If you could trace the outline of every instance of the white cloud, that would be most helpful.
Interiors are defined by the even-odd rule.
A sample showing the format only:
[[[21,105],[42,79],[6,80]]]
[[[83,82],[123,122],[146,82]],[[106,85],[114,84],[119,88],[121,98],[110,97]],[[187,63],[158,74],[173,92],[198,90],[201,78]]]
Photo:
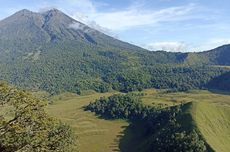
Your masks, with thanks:
[[[43,7],[38,10],[38,12],[42,12],[41,13],[48,11],[52,9],[55,9],[55,7],[49,6],[45,7]]]
[[[84,31],[85,30],[85,26],[82,24],[78,22],[75,22],[71,24],[70,23],[69,28],[72,28],[78,30],[83,30]],[[87,31],[86,30],[86,32],[87,32]]]
[[[195,19],[210,20],[210,18],[203,18],[206,17],[198,13],[200,10],[204,10],[204,8],[195,4],[191,3],[186,5],[170,7],[156,10],[152,10],[146,9],[145,5],[147,5],[141,1],[134,1],[133,4],[122,10],[116,10],[103,12],[97,7],[106,6],[108,4],[96,4],[89,0],[81,0],[77,1],[71,0],[67,0],[67,2],[72,2],[73,6],[72,9],[67,9],[69,10],[68,14],[70,14],[75,19],[97,30],[115,37],[114,33],[121,32],[127,29],[135,28],[141,26],[143,27],[150,26],[155,30],[154,27],[160,26],[165,23],[172,22],[185,21]],[[223,44],[229,43],[229,41],[225,39],[212,39],[207,41],[200,44],[196,44],[194,45],[186,42],[169,41],[165,41],[155,42],[144,45],[144,47],[150,50],[163,50],[176,52],[181,51],[185,52],[186,51],[194,52],[206,50],[214,48]]]
[[[154,9],[150,9],[146,0],[133,0],[131,4],[125,8],[119,9],[119,10],[106,3],[96,2],[93,0],[57,0],[56,3],[52,3],[46,0],[41,0],[41,3],[25,6],[24,4],[21,6],[16,6],[9,10],[11,14],[17,10],[25,8],[38,11],[42,8],[57,8],[79,21],[97,30],[109,35],[116,37],[115,33],[119,33],[122,35],[128,35],[126,40],[131,41],[136,44],[144,43],[153,39],[157,41],[144,45],[144,47],[153,50],[183,51],[198,51],[207,50],[225,44],[230,43],[230,39],[226,38],[222,38],[206,40],[209,35],[196,41],[199,43],[191,44],[195,42],[193,33],[188,33],[188,36],[186,32],[198,30],[203,31],[209,31],[209,29],[213,29],[220,33],[219,31],[226,33],[229,31],[229,23],[223,22],[219,22],[220,13],[219,9],[214,10],[197,4],[203,4],[198,2],[195,4],[191,3],[189,4],[176,6],[178,3],[170,7],[160,8],[156,6]],[[173,39],[173,34],[177,32],[180,33],[180,37],[174,39],[181,39],[181,38],[185,32],[187,36],[183,37],[186,42],[179,42]],[[160,34],[168,36],[172,41],[164,41]],[[129,32],[133,30],[136,35],[141,35],[141,38],[133,38],[131,33]],[[80,28],[84,28],[74,23],[69,27],[78,29]],[[158,0],[166,3],[173,0]],[[182,21],[190,21],[182,25]],[[157,40],[158,35],[162,41]],[[126,30],[130,30],[125,34]],[[144,40],[145,35],[147,38]],[[5,14],[9,14],[7,11]],[[199,23],[200,20],[203,23]],[[171,25],[175,25],[172,28]],[[196,22],[192,21],[196,20]]]
[[[166,51],[175,52],[198,52],[210,50],[215,48],[226,44],[230,44],[230,38],[212,38],[202,43],[193,45],[194,44],[190,44],[183,42],[171,41],[155,42],[144,45],[142,46],[145,48],[152,51],[162,50]]]
[[[175,7],[171,7],[155,11],[150,10],[146,10],[146,9],[136,5],[128,8],[128,9],[110,12],[94,12],[93,14],[89,14],[88,19],[95,20],[98,24],[102,25],[107,28],[115,31],[120,30],[130,29],[130,28],[138,26],[153,26],[161,22],[167,22],[174,21],[187,20],[191,18],[190,14],[195,10],[196,6],[197,5],[191,4],[188,5]]]
[[[164,42],[158,42],[150,43],[144,46],[145,48],[150,50],[153,51],[161,50],[175,52],[182,52],[187,51],[187,46],[188,48],[187,44],[186,44],[183,42],[170,41],[166,41]]]
[[[88,25],[86,26],[83,24],[79,22],[75,22],[69,25],[69,28],[73,28],[74,29],[83,31],[87,33],[92,33],[96,31],[95,30],[96,30],[102,32],[109,35],[115,36],[117,35],[113,35],[113,33],[109,30],[105,28],[104,28],[92,21],[92,22],[87,21],[86,24]],[[88,28],[87,26],[91,27],[92,28]],[[90,29],[93,28],[94,30]]]
[[[83,23],[91,28],[92,28],[103,33],[116,37],[119,37],[115,34],[109,29],[101,26],[94,21],[88,19],[88,17],[80,13],[76,13],[75,16],[74,18],[73,16],[73,18],[82,23]],[[86,30],[85,26],[77,22],[76,22],[72,24],[71,23],[70,28],[71,28],[83,30],[86,32],[91,32],[93,31],[87,28]]]
[[[133,27],[149,25],[152,26],[161,22],[167,22],[174,21],[187,20],[191,18],[191,14],[195,11],[197,11],[197,6],[193,3],[182,6],[170,7],[162,9],[156,10],[151,10],[146,8],[146,4],[142,1],[135,1],[129,6],[122,10],[105,11],[101,11],[101,7],[109,6],[105,3],[96,3],[90,0],[60,0],[58,6],[69,6],[61,9],[70,14],[74,18],[84,23],[92,22],[93,21],[100,26],[114,31],[121,30],[129,29]],[[83,21],[82,19],[83,16]]]

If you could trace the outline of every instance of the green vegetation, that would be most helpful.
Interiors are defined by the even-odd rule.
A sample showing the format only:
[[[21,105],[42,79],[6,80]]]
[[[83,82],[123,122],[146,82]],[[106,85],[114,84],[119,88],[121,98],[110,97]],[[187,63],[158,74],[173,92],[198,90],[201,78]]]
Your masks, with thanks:
[[[225,73],[217,77],[216,77],[213,79],[207,84],[208,88],[218,90],[229,91],[230,89],[230,72],[226,72],[228,73]]]
[[[230,56],[229,49],[230,49],[230,45],[224,45],[219,47],[218,47],[212,50],[206,51],[207,52],[198,53],[198,54],[203,57],[202,58],[207,60],[206,64],[207,63],[212,65],[216,65],[229,66],[230,64],[230,59],[229,61]]]
[[[194,122],[196,123],[198,128],[209,145],[217,152],[229,152],[230,150],[230,145],[229,147],[230,139],[230,128],[229,130],[230,124],[230,106],[228,105],[222,105],[215,103],[210,104],[206,103],[194,103],[191,109],[192,114]]]
[[[151,142],[150,147],[147,151],[163,151],[168,152],[175,151],[187,151],[204,152],[207,150],[204,142],[199,136],[195,130],[189,131],[191,130],[183,130],[183,126],[177,122],[177,117],[181,117],[181,107],[177,106],[173,107],[160,109],[143,105],[138,97],[129,94],[127,95],[114,95],[107,98],[102,98],[93,103],[90,103],[85,109],[96,113],[107,118],[113,118],[129,119],[133,121],[141,121],[145,129],[146,127],[146,137],[150,138],[152,139],[147,142]]]
[[[42,13],[36,13],[26,10],[22,10],[5,19],[0,22],[0,30],[2,31],[0,37],[0,80],[4,80],[12,84],[23,88],[46,91],[52,94],[56,94],[64,92],[69,92],[81,94],[85,90],[94,90],[98,92],[106,92],[112,89],[124,92],[127,92],[149,88],[168,88],[180,91],[185,91],[191,89],[195,89],[206,88],[209,81],[218,76],[230,70],[229,68],[221,67],[217,65],[230,65],[228,61],[229,53],[229,45],[223,46],[208,52],[198,53],[173,53],[161,51],[149,51],[127,43],[123,42],[92,29],[74,20],[61,12],[57,10],[52,10]],[[70,27],[74,23],[78,23],[83,29],[75,29]]]
[[[106,35],[74,20],[56,9],[41,13],[36,13],[26,10],[18,12],[0,22],[0,72],[0,80],[5,80],[21,88],[41,92],[33,93],[39,100],[27,93],[0,83],[0,151],[73,151],[73,143],[79,145],[79,150],[84,152],[113,151],[170,151],[174,149],[178,151],[186,150],[191,151],[221,151],[225,152],[229,151],[229,114],[230,97],[228,92],[220,92],[220,90],[229,91],[230,53],[229,54],[230,44],[209,51],[198,53],[173,53],[161,51],[149,51],[121,41]],[[78,23],[83,29],[71,28],[72,23]],[[84,107],[97,113],[100,117],[84,110]],[[62,120],[62,122],[50,117],[45,111]],[[44,102],[39,99],[49,100],[49,105],[45,108]],[[61,122],[68,123],[76,132],[72,133],[70,127]],[[74,139],[73,134],[78,136],[79,144]],[[201,89],[209,89],[213,92],[201,91]],[[153,90],[149,88],[166,89],[168,90]],[[128,94],[122,94],[115,91],[126,93],[133,92]],[[216,94],[216,89],[220,94]],[[199,89],[199,91],[192,90]]]
[[[52,97],[53,103],[48,106],[46,110],[51,115],[56,117],[66,123],[70,125],[74,130],[75,135],[77,135],[78,139],[77,145],[80,152],[87,152],[110,151],[116,151],[120,149],[119,145],[120,137],[121,139],[124,135],[123,131],[129,124],[126,120],[109,120],[101,119],[94,114],[90,112],[84,111],[83,107],[90,103],[90,101],[93,101],[103,96],[109,96],[113,93],[97,93],[81,96],[74,96],[67,93],[63,94]]]
[[[178,120],[186,130],[188,129],[195,128],[199,131],[202,137],[211,149],[218,152],[221,151],[225,152],[229,151],[230,138],[229,137],[230,133],[229,132],[229,125],[230,119],[229,115],[230,107],[230,98],[229,93],[225,92],[222,93],[220,92],[199,91],[181,92],[168,93],[164,90],[144,90],[145,96],[141,98],[144,102],[146,104],[155,106],[156,105],[169,106],[181,103],[190,102],[192,102],[183,108],[183,113],[182,117]]]
[[[146,67],[126,70],[125,72],[120,72],[112,73],[103,77],[103,80],[109,84],[111,84],[113,89],[118,90],[124,92],[128,92],[138,90],[142,90],[148,88],[167,89],[169,88],[175,91],[185,91],[193,89],[202,89],[206,88],[207,84],[209,81],[227,71],[227,69],[216,68],[212,67],[201,67],[175,66],[158,65],[154,67]]]
[[[146,137],[146,128],[142,124],[142,122],[137,122],[133,123],[125,120],[113,120],[103,119],[91,112],[85,111],[83,107],[87,106],[91,102],[93,102],[101,97],[107,97],[117,93],[116,91],[111,93],[93,93],[79,96],[79,95],[69,93],[65,93],[60,95],[56,95],[50,99],[52,101],[46,109],[49,114],[56,117],[71,126],[78,137],[78,143],[79,151],[83,152],[114,151],[144,152],[151,147],[152,140],[151,137]],[[221,106],[219,107],[230,105],[230,95],[199,90],[195,90],[186,92],[172,92],[165,90],[148,89],[141,92],[133,92],[136,96],[140,97],[143,102],[143,104],[160,108],[176,105],[189,102],[198,103],[215,104]],[[180,120],[178,117],[178,122],[183,128],[182,130],[191,130],[195,129],[204,139],[202,130],[197,127],[208,128],[208,122],[204,122],[202,117],[200,117],[203,124],[197,123],[194,118],[198,111],[194,112],[192,106],[189,105],[182,110],[183,116]],[[209,140],[205,137],[205,142],[213,149],[215,149],[208,141],[214,138],[209,136]],[[220,133],[215,134],[215,140],[221,140],[222,136]],[[226,125],[225,121],[221,125],[224,129]],[[225,139],[227,139],[228,135],[226,131],[222,132],[226,135]],[[214,132],[220,127],[213,127]],[[225,119],[229,119],[228,114]],[[225,146],[229,145],[229,141]],[[203,105],[202,109],[206,107]]]
[[[138,104],[148,105],[148,107],[152,106],[158,109],[179,104],[184,103],[181,113],[177,118],[176,125],[168,123],[163,127],[159,127],[158,134],[148,134],[143,122],[138,120],[128,122],[124,120],[112,120],[102,119],[90,112],[84,111],[83,107],[87,106],[92,101],[104,96],[110,96],[116,93],[104,93],[102,94],[96,93],[80,96],[75,94],[67,93],[55,96],[50,98],[45,92],[34,93],[34,95],[47,99],[48,98],[51,102],[45,110],[51,115],[70,125],[74,130],[74,134],[70,131],[72,135],[78,136],[78,142],[75,142],[78,146],[79,151],[87,152],[88,151],[96,152],[101,150],[112,151],[120,150],[125,151],[129,150],[133,152],[138,151],[145,151],[153,147],[157,147],[153,141],[157,135],[160,143],[165,144],[163,139],[168,138],[168,141],[177,141],[186,140],[191,138],[195,141],[202,137],[208,145],[206,146],[209,150],[209,146],[216,151],[220,151],[227,152],[229,147],[229,131],[228,127],[229,123],[230,96],[223,94],[217,94],[206,91],[173,92],[169,92],[166,90],[157,90],[149,89],[142,92],[135,92],[130,95],[135,97],[134,103]],[[5,104],[1,109],[0,114],[7,120],[11,120],[13,117],[13,112],[12,107]],[[64,126],[54,119],[50,119],[52,120],[48,125],[55,124],[55,126]],[[172,136],[167,136],[169,132],[177,132],[177,133]],[[191,102],[192,100],[193,104],[184,104],[187,102]],[[195,128],[196,133],[192,132]],[[31,98],[29,101],[33,103]],[[42,104],[44,102],[38,101]]]
[[[73,146],[75,139],[71,130],[70,127],[48,116],[44,110],[44,104],[39,100],[33,97],[27,93],[8,86],[2,83],[0,85],[0,147],[0,151],[5,152],[10,152],[14,151],[21,152],[30,152],[32,151],[37,152],[41,151],[48,152],[56,151],[67,152],[67,151],[71,152],[76,150]]]

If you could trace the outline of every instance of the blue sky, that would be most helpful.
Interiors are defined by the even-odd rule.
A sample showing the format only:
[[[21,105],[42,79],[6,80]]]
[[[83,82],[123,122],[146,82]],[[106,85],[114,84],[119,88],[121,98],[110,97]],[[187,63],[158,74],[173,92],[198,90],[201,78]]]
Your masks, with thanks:
[[[162,49],[170,51],[201,51],[210,49],[225,44],[230,43],[230,1],[228,0],[6,0],[0,0],[0,19],[2,19],[21,9],[25,8],[37,12],[47,10],[51,8],[56,8],[76,19],[90,26],[120,39],[140,46],[152,50],[160,50]]]

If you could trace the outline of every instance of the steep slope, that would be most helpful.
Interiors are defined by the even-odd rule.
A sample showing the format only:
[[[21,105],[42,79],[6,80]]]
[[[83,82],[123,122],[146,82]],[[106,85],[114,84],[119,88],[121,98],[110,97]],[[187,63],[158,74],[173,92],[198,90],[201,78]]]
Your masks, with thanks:
[[[229,130],[230,124],[230,107],[228,106],[219,105],[215,104],[200,103],[194,106],[195,110],[194,108],[193,116],[198,128],[205,139],[210,146],[216,151],[226,152],[230,151],[230,146],[229,148],[230,140],[230,128]]]
[[[106,87],[100,78],[108,73],[126,70],[128,68],[140,68],[142,64],[171,63],[177,63],[177,54],[168,54],[164,52],[159,52],[153,53],[133,45],[121,41],[106,35],[83,24],[75,20],[56,9],[53,9],[46,12],[38,13],[32,12],[28,10],[22,10],[5,19],[0,22],[0,79],[8,81],[19,86],[33,88],[44,89],[50,92],[57,92],[65,90],[78,91],[77,89],[73,89],[76,82],[83,79],[88,80],[87,84],[95,84],[100,87]]]
[[[209,64],[209,60],[205,55],[201,55],[198,53],[186,53],[186,57],[184,61],[184,64],[187,65],[202,65]]]
[[[193,128],[197,129],[200,133],[201,135],[210,147],[212,149],[217,152],[226,152],[230,151],[230,146],[229,148],[230,140],[230,129],[229,131],[230,123],[230,109],[229,105],[222,105],[221,103],[201,102],[192,102],[194,103],[189,103],[185,109],[184,110],[184,114],[182,117],[181,121],[183,126],[188,129]]]
[[[96,37],[102,39],[103,35],[107,40],[109,37],[75,20],[56,9],[53,9],[46,12],[38,13],[32,12],[28,10],[24,9],[1,21],[0,23],[1,35],[0,37],[1,41],[6,40],[15,41],[20,41],[21,43],[25,43],[25,40],[35,42],[35,44],[47,42],[54,42],[66,40],[73,40],[84,41],[94,43],[92,37],[96,38]]]
[[[184,61],[183,59],[184,64],[189,65],[217,65],[226,66],[230,65],[230,59],[229,61],[230,55],[230,45],[228,44],[229,45],[224,45],[211,50],[202,52],[194,53],[184,53]]]
[[[99,92],[105,92],[112,88],[121,91],[129,91],[151,87],[164,88],[176,88],[178,85],[172,77],[175,73],[182,74],[187,71],[189,72],[189,79],[201,74],[199,81],[191,84],[192,88],[202,88],[201,84],[205,83],[212,78],[218,76],[227,70],[216,69],[210,70],[202,67],[198,74],[188,66],[186,68],[182,68],[188,57],[188,53],[173,53],[161,51],[152,52],[119,40],[104,34],[77,21],[56,9],[54,9],[40,13],[32,12],[28,10],[22,10],[5,19],[0,22],[0,80],[4,80],[24,88],[40,89],[45,90],[51,93],[56,93],[64,91],[78,92],[79,93],[83,90],[93,89]],[[201,59],[193,60],[191,59],[187,65],[193,65],[194,61],[200,63]],[[120,82],[124,82],[125,87],[120,86],[116,87]],[[186,86],[180,83],[178,86]],[[169,64],[171,67],[164,67]],[[200,56],[200,54],[195,54],[195,56]],[[166,85],[161,83],[167,82]]]
[[[225,73],[217,77],[216,77],[210,81],[207,85],[208,88],[211,89],[216,89],[225,91],[229,91],[230,89],[230,72],[226,72],[228,73]]]
[[[217,65],[230,65],[230,45],[225,45],[218,47],[212,50],[206,51],[207,52],[197,53],[204,58],[208,59],[208,63],[210,64]]]

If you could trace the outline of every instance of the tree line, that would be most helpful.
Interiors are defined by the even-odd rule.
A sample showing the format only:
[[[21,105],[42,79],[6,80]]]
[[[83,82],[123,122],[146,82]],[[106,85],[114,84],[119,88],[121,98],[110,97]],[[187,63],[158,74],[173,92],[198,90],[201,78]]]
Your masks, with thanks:
[[[85,107],[85,110],[88,110],[106,118],[115,119],[127,119],[135,123],[135,121],[141,121],[141,123],[146,130],[146,135],[150,140],[150,146],[149,151],[162,151],[169,152],[176,151],[174,152],[181,151],[185,151],[204,152],[208,150],[205,143],[198,133],[195,129],[189,130],[184,129],[181,125],[179,121],[177,121],[177,116],[181,114],[182,112],[181,108],[183,105],[171,107],[164,108],[147,106],[142,103],[139,97],[132,94],[126,95],[115,95],[108,97],[104,97],[99,99]]]

